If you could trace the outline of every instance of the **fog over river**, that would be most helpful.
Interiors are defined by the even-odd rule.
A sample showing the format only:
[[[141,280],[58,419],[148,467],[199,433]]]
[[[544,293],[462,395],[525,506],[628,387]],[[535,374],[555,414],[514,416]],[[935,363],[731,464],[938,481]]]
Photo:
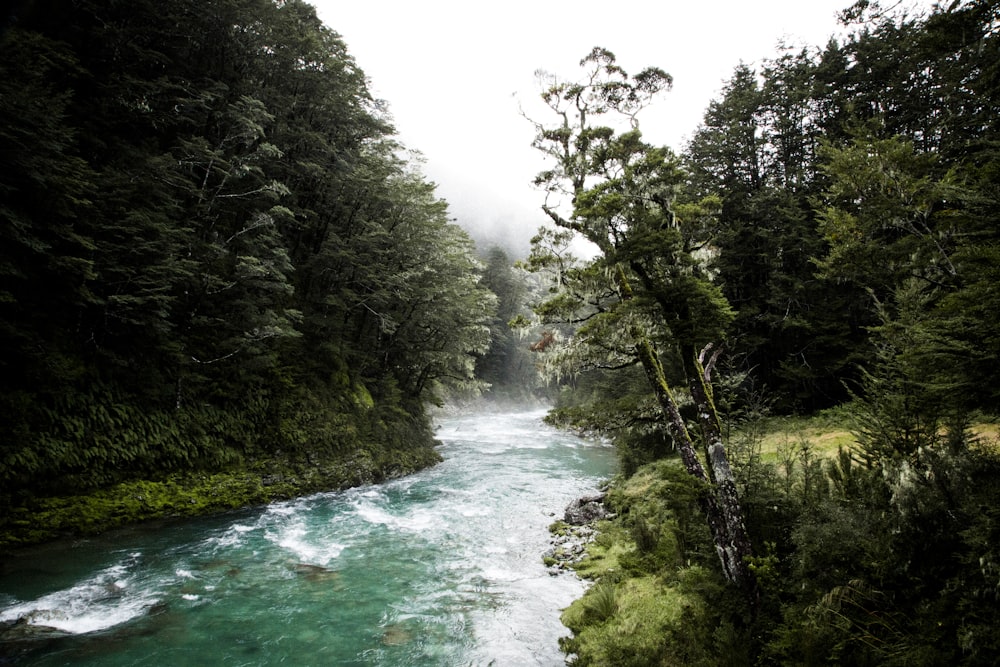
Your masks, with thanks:
[[[0,649],[0,665],[296,665],[563,665],[557,638],[569,632],[559,623],[559,612],[584,590],[572,574],[551,575],[541,560],[550,543],[547,528],[574,498],[590,493],[615,470],[614,452],[609,446],[556,431],[542,423],[543,411],[463,414],[440,419],[438,433],[445,462],[420,473],[382,485],[323,494],[210,518],[130,529],[84,541],[40,547],[4,563],[0,576],[0,622],[7,626]]]

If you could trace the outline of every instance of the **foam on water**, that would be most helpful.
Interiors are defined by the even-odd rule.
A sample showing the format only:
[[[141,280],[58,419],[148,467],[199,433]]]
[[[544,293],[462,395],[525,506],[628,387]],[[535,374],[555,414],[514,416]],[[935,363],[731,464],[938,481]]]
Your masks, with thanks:
[[[143,615],[160,600],[154,591],[137,586],[133,571],[140,554],[132,554],[124,560],[69,588],[44,595],[34,600],[16,603],[0,610],[0,621],[25,623],[30,625],[50,628],[70,634],[82,634],[104,630],[121,624]]]
[[[325,566],[340,556],[346,545],[336,542],[328,541],[328,536],[311,530],[304,520],[297,520],[267,534],[268,539],[293,555],[297,561],[304,563]]]
[[[244,543],[247,538],[248,533],[259,529],[258,525],[249,525],[238,523],[227,528],[222,534],[208,538],[205,542],[206,548],[213,551],[230,549],[239,546]]]
[[[613,456],[603,448],[548,428],[536,412],[443,418],[438,434],[445,462],[414,475],[384,484],[316,495],[224,517],[134,535],[137,549],[124,549],[113,540],[87,548],[91,575],[72,553],[41,566],[23,565],[32,577],[63,576],[50,593],[42,582],[24,584],[0,577],[0,621],[33,623],[79,634],[114,629],[114,641],[87,642],[85,638],[62,636],[54,650],[39,646],[26,662],[43,667],[66,664],[96,667],[171,664],[376,664],[389,666],[426,664],[563,665],[556,638],[566,634],[558,615],[583,588],[572,576],[550,577],[541,559],[550,539],[546,528],[571,500],[594,489],[611,470]]]
[[[381,502],[368,502],[362,501],[354,504],[354,510],[357,516],[368,523],[385,527],[395,531],[417,534],[423,534],[427,532],[441,529],[446,523],[446,518],[441,516],[438,512],[424,508],[414,508],[402,513],[396,513],[385,508]]]

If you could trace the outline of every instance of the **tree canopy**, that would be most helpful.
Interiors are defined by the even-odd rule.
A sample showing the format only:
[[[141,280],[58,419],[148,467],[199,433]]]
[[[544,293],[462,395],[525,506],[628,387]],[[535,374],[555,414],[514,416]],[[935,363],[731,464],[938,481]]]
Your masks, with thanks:
[[[544,206],[557,227],[581,233],[601,251],[590,263],[570,262],[561,231],[541,231],[530,263],[549,272],[557,288],[536,315],[565,322],[560,344],[546,353],[549,364],[572,367],[578,392],[564,395],[553,419],[613,434],[625,473],[608,494],[618,518],[605,530],[586,570],[602,578],[563,618],[575,633],[564,645],[581,665],[715,664],[990,665],[995,659],[1000,600],[996,593],[997,405],[997,120],[1000,7],[995,0],[956,0],[921,12],[858,1],[842,17],[849,32],[819,48],[788,49],[756,66],[739,65],[679,158],[641,142],[626,76],[603,49],[584,62],[604,65],[610,82],[603,110],[624,108],[624,128],[547,129],[540,139],[562,168],[542,174],[541,184],[570,182],[565,206]],[[753,617],[723,583],[734,580],[714,557],[719,533],[691,528],[711,513],[678,475],[693,468],[680,428],[663,429],[661,415],[672,411],[648,377],[664,378],[683,427],[693,429],[710,448],[714,434],[705,406],[713,399],[752,550],[743,555],[761,594]],[[851,431],[843,448],[823,453],[806,433],[763,451],[764,414],[801,415],[828,408],[811,419],[832,421]],[[547,98],[565,106],[565,117],[592,108],[581,92],[600,78],[590,77],[584,85],[547,88]],[[701,449],[697,461],[712,470],[711,451]],[[638,339],[655,352],[642,364]]]
[[[394,429],[414,447],[430,444],[423,405],[451,387],[472,387],[476,357],[488,348],[495,298],[479,281],[480,268],[468,236],[448,219],[447,207],[395,139],[383,102],[371,97],[366,78],[339,35],[320,23],[312,6],[298,0],[212,0],[39,2],[17,7],[0,32],[0,312],[0,479],[6,507],[46,491],[71,492],[175,470],[216,469],[273,455],[363,452]]]

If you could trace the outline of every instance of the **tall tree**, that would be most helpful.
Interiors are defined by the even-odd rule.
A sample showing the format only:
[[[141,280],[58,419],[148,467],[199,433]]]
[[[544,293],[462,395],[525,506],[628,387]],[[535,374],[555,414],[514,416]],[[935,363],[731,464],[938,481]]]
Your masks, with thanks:
[[[677,198],[685,177],[671,151],[643,143],[636,116],[656,96],[670,86],[671,77],[658,68],[649,68],[631,77],[618,65],[612,52],[597,47],[580,62],[586,73],[581,82],[564,82],[550,76],[541,98],[558,119],[554,126],[538,122],[534,146],[547,156],[552,166],[535,180],[548,194],[543,210],[557,227],[576,233],[597,248],[598,256],[585,267],[557,274],[559,294],[540,312],[584,323],[576,335],[578,348],[589,347],[602,357],[640,365],[689,474],[709,485],[702,500],[725,576],[755,600],[756,584],[747,564],[751,548],[721,433],[709,377],[715,357],[711,350],[732,317],[727,303],[709,279],[699,253],[705,249],[712,221],[712,202],[681,204]],[[663,354],[678,355],[692,400],[708,466],[704,468],[664,367]],[[622,132],[595,122],[609,115],[628,126]],[[555,201],[565,195],[569,202]]]
[[[487,343],[493,297],[477,283],[478,268],[469,238],[447,220],[445,203],[403,156],[381,102],[371,97],[365,76],[340,39],[303,0],[139,0],[135,2],[36,0],[19,7],[17,21],[0,32],[0,241],[0,411],[11,416],[0,424],[0,486],[9,494],[91,487],[153,472],[231,465],[261,456],[364,448],[387,438],[429,447],[432,437],[423,407],[445,384],[474,384],[470,368]]]
[[[695,187],[703,196],[715,195],[722,201],[712,265],[723,292],[737,313],[729,335],[730,355],[761,385],[767,387],[778,411],[810,410],[828,406],[846,398],[842,383],[858,360],[855,350],[864,337],[863,326],[869,322],[862,294],[856,286],[840,284],[817,275],[814,259],[827,251],[812,206],[823,184],[815,153],[826,112],[815,97],[815,66],[807,52],[795,52],[766,63],[759,74],[743,64],[737,68],[719,100],[711,104],[684,155]]]

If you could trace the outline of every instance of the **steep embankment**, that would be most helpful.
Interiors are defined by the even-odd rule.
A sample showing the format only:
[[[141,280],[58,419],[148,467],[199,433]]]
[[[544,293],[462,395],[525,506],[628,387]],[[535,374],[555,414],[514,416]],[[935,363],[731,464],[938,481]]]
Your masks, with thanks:
[[[13,547],[42,542],[61,537],[89,535],[125,525],[158,519],[197,516],[299,496],[321,491],[342,489],[396,478],[435,464],[441,460],[430,426],[423,420],[399,413],[391,421],[384,418],[358,419],[373,422],[346,435],[341,447],[317,446],[291,450],[276,450],[249,456],[230,466],[132,476],[116,483],[70,493],[22,494],[0,515],[0,553]]]

